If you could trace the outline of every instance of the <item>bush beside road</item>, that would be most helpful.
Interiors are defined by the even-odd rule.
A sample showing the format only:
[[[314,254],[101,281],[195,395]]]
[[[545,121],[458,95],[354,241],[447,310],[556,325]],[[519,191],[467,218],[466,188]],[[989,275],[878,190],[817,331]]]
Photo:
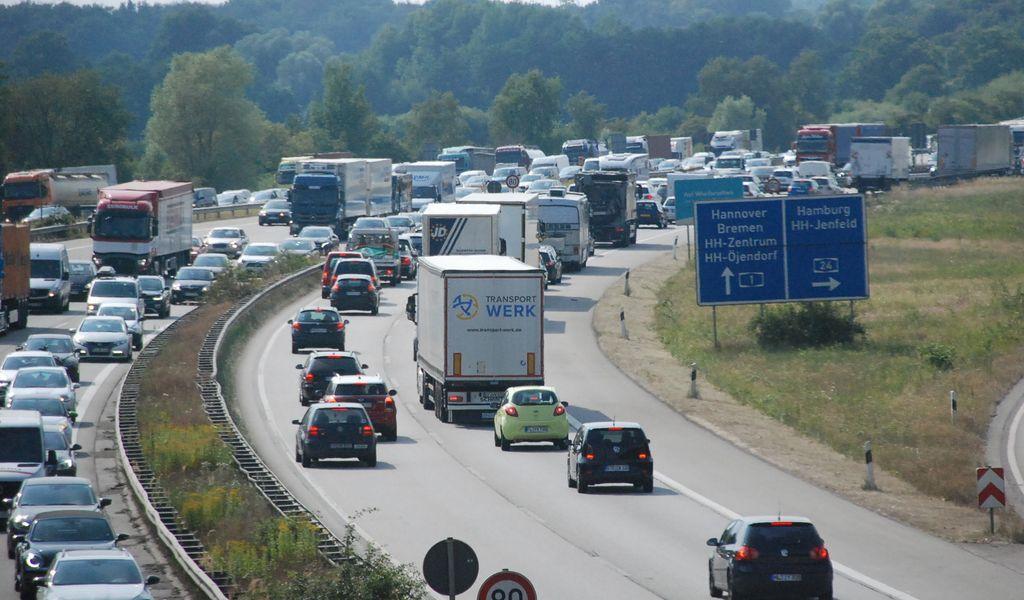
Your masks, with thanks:
[[[710,310],[694,305],[694,272],[686,267],[672,276],[658,292],[655,324],[659,339],[684,365],[696,360],[709,382],[742,402],[857,461],[863,461],[862,443],[870,438],[878,464],[923,492],[970,508],[975,502],[975,467],[984,463],[985,434],[993,407],[1024,373],[1018,358],[1024,345],[1020,324],[1024,317],[1024,266],[1019,259],[1024,244],[1012,237],[1024,224],[1017,181],[983,181],[945,189],[901,191],[872,200],[869,217],[872,300],[855,303],[856,319],[867,329],[864,339],[845,345],[796,349],[760,347],[749,326],[759,313],[758,306],[723,307],[717,312],[721,351],[713,350]],[[949,390],[958,392],[958,414],[950,419]],[[1020,537],[1019,523],[1014,520],[1006,534]],[[963,530],[957,536],[974,537]]]

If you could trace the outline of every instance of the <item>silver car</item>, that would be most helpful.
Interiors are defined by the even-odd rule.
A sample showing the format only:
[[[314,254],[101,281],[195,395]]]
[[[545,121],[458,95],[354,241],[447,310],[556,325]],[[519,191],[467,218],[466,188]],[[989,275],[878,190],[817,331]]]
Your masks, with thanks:
[[[97,316],[119,317],[124,319],[128,330],[132,337],[132,342],[134,350],[141,350],[143,345],[143,340],[144,330],[142,313],[140,313],[135,305],[128,303],[107,302],[102,304],[97,312]]]
[[[114,358],[129,362],[132,358],[132,340],[124,319],[117,317],[100,317],[94,316],[83,319],[78,328],[72,331],[75,346],[82,359],[95,358],[101,358],[105,359]]]
[[[237,258],[248,243],[249,239],[244,230],[237,227],[219,227],[211,230],[203,241],[203,248],[205,252],[211,252],[224,254],[231,258]]]
[[[95,598],[96,590],[101,589],[104,600],[153,600],[148,587],[160,582],[157,576],[143,577],[132,555],[122,549],[116,548],[107,550],[66,550],[59,552],[45,578],[40,584],[39,595],[40,600],[63,600]]]
[[[95,315],[100,305],[111,302],[134,303],[141,314],[145,312],[145,302],[136,279],[124,277],[116,277],[114,278],[103,278],[94,280],[87,299],[87,315]]]
[[[63,367],[30,367],[19,370],[8,389],[7,396],[8,403],[12,403],[19,397],[50,397],[59,398],[64,404],[69,413],[77,411],[77,390],[80,384],[72,382]]]
[[[273,243],[254,243],[247,246],[239,258],[237,263],[240,267],[252,269],[258,269],[266,266],[280,256],[280,251],[277,244]]]
[[[30,367],[59,366],[54,356],[48,352],[34,351],[16,351],[7,355],[0,364],[0,406],[2,406],[9,386],[20,369]]]

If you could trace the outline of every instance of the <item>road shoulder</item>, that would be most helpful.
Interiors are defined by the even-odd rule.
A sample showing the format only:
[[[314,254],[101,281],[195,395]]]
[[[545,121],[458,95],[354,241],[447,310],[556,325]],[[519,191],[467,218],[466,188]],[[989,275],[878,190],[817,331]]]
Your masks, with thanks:
[[[876,462],[875,475],[880,492],[863,490],[865,471],[863,463],[853,460],[740,402],[709,384],[702,375],[697,376],[698,398],[689,398],[690,371],[670,354],[658,338],[654,325],[654,313],[658,290],[684,263],[666,255],[630,272],[631,296],[624,296],[624,285],[610,286],[594,309],[593,326],[601,349],[614,364],[635,382],[688,419],[777,467],[870,510],[954,542],[986,542],[987,514],[920,493],[909,484],[884,470],[884,459]],[[620,311],[624,311],[629,339],[623,339],[620,329]]]

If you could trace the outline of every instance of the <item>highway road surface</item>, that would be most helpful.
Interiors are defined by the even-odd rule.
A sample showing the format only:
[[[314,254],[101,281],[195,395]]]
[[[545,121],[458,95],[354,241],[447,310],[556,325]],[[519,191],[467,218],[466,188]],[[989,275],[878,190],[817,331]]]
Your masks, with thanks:
[[[281,479],[337,533],[349,522],[401,562],[419,565],[430,544],[451,535],[473,545],[481,561],[481,577],[506,567],[529,576],[543,598],[699,598],[707,596],[707,537],[717,537],[735,514],[797,514],[814,520],[836,562],[835,593],[839,599],[919,599],[1012,598],[1024,595],[1024,564],[984,550],[951,544],[854,505],[766,463],[684,419],[632,382],[599,352],[591,325],[591,311],[604,290],[625,272],[671,250],[673,239],[682,229],[660,231],[642,230],[637,247],[615,250],[601,248],[583,272],[567,275],[564,284],[551,287],[546,297],[546,378],[571,405],[569,412],[575,421],[616,419],[638,421],[650,436],[657,477],[653,496],[609,489],[583,496],[566,487],[566,453],[541,445],[518,447],[505,454],[493,446],[490,426],[441,424],[418,404],[412,348],[414,326],[405,319],[404,306],[413,282],[386,289],[379,317],[351,313],[347,345],[399,390],[399,441],[380,444],[376,469],[336,462],[305,470],[293,461],[295,427],[290,423],[305,412],[298,402],[298,377],[294,367],[303,357],[290,354],[287,322],[301,306],[327,306],[317,293],[298,299],[255,333],[265,343],[251,344],[237,357],[240,407],[250,440]]]
[[[116,448],[111,437],[98,434],[99,429],[111,430],[113,409],[119,384],[129,367],[122,363],[90,362],[81,364],[81,387],[78,392],[78,422],[75,427],[75,441],[84,447],[78,455],[78,475],[92,481],[98,495],[116,497],[117,493],[107,489],[117,480],[112,471],[116,466]],[[123,546],[134,554],[145,574],[156,574],[164,580],[154,590],[154,595],[160,598],[183,598],[184,593],[161,553],[157,552],[132,528],[124,506],[116,502],[105,511],[112,517],[116,532],[134,535]],[[85,314],[85,302],[73,302],[69,311],[63,314],[31,314],[28,329],[9,333],[0,339],[0,358],[12,351],[31,334],[51,332],[65,333],[77,326]],[[214,227],[228,225],[244,227],[253,241],[280,241],[288,237],[288,227],[259,227],[256,216],[252,218],[205,222],[194,225],[194,234],[200,237]],[[14,563],[3,552],[0,558],[0,598],[13,597]],[[170,319],[148,318],[145,323],[147,341],[172,321],[192,309],[185,306],[173,306]],[[91,239],[66,241],[71,260],[90,260],[92,253]]]

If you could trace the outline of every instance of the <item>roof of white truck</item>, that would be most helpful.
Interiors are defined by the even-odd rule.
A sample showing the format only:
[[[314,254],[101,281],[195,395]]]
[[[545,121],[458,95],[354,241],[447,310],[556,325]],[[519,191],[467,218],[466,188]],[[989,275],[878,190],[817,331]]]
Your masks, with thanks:
[[[500,211],[500,207],[496,205],[453,203],[443,203],[435,202],[427,205],[422,214],[428,216],[485,216],[498,215]]]
[[[541,272],[538,268],[526,264],[512,257],[492,255],[444,255],[440,256],[419,257],[419,265],[435,271],[448,272],[473,272],[482,271],[491,272],[495,271],[510,272]]]
[[[539,194],[535,193],[471,193],[461,198],[457,199],[457,203],[464,204],[468,203],[477,204],[528,204],[533,203],[539,198]]]

